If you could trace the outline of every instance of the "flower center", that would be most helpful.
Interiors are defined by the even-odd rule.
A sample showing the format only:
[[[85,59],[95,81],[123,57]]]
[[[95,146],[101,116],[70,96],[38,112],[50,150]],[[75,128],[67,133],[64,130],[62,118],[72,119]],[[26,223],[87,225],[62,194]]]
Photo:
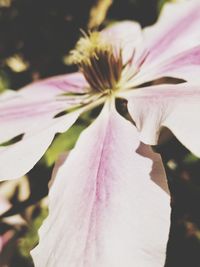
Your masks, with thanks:
[[[71,58],[74,63],[77,64],[80,70],[89,84],[92,90],[96,92],[111,93],[118,89],[118,83],[120,80],[123,68],[123,65],[121,51],[119,52],[115,51],[111,44],[107,43],[98,32],[94,32],[89,35],[84,35],[78,42],[75,49],[71,53]]]

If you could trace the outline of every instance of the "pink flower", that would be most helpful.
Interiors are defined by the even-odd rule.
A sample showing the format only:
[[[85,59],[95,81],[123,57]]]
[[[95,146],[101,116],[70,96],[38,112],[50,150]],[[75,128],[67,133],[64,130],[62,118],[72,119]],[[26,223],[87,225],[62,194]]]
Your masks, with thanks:
[[[81,135],[75,147],[64,162],[58,162],[54,171],[55,180],[50,190],[49,203],[49,215],[40,231],[40,243],[32,253],[36,267],[134,267],[160,267],[164,265],[165,253],[170,221],[170,208],[168,190],[163,166],[159,155],[152,151],[150,145],[156,145],[162,126],[168,127],[180,141],[196,155],[200,157],[199,132],[200,92],[199,88],[200,78],[200,5],[199,1],[189,1],[182,4],[170,4],[166,5],[159,20],[155,25],[142,30],[137,23],[127,21],[116,24],[101,32],[82,37],[72,55],[73,60],[78,64],[80,72],[56,77],[32,84],[15,93],[9,92],[1,96],[0,117],[1,128],[0,135],[0,142],[4,143],[18,136],[21,140],[10,145],[0,147],[0,179],[12,179],[21,176],[30,170],[48,148],[57,132],[67,131],[82,113],[104,103],[102,111],[96,119]],[[117,98],[128,100],[128,113],[120,115],[114,106]],[[175,80],[183,83],[174,84]]]

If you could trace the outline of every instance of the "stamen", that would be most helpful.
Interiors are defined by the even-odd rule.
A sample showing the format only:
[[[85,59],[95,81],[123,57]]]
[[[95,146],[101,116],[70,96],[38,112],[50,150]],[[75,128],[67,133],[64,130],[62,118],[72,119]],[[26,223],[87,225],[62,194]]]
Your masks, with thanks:
[[[122,55],[121,50],[117,53],[114,49],[111,44],[107,43],[98,32],[94,32],[89,35],[86,35],[79,40],[76,46],[76,49],[71,52],[71,57],[74,63],[77,64],[80,70],[83,74],[91,87],[95,92],[109,93],[118,89],[118,82],[120,81],[123,68]]]

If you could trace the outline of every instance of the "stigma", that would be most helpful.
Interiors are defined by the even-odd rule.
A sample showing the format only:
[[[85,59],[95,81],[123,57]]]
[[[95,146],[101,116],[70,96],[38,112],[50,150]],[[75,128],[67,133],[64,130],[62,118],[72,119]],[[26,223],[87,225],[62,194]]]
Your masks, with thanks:
[[[70,57],[71,61],[77,65],[82,73],[89,84],[92,91],[95,92],[99,92],[107,94],[111,94],[119,89],[119,84],[121,77],[123,69],[122,54],[120,50],[116,51],[111,44],[105,40],[99,32],[93,32],[88,35],[84,33],[84,36],[80,38],[75,48],[71,53]]]

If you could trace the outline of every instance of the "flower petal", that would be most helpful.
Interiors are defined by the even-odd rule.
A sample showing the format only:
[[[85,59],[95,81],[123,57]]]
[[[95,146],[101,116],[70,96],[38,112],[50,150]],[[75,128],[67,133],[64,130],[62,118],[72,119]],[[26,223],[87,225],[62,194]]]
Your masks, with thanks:
[[[49,215],[40,231],[40,243],[32,252],[33,257],[36,267],[58,267],[62,266],[77,267],[120,267],[124,266],[129,267],[137,266],[154,267],[164,266],[166,244],[168,236],[170,212],[168,195],[155,183],[151,179],[150,173],[152,169],[152,153],[155,160],[153,164],[162,165],[159,156],[152,152],[148,146],[140,144],[136,128],[128,121],[123,118],[111,107],[110,114],[106,105],[100,115],[91,126],[82,133],[75,148],[70,154],[65,162],[56,170],[57,176],[50,190]],[[160,180],[165,178],[162,167],[160,169]]]
[[[80,114],[81,110],[56,118],[56,115],[60,114],[63,111],[78,104],[82,101],[82,96],[70,97],[63,95],[63,92],[72,91],[79,92],[84,89],[85,83],[81,75],[76,73],[74,74],[66,75],[48,79],[37,83],[34,83],[16,92],[8,92],[2,95],[0,99],[0,179],[10,179],[17,178],[29,171],[42,156],[54,138],[55,133],[66,131],[73,124]],[[17,137],[21,137],[21,140],[12,144],[5,146],[5,142],[12,141]],[[9,167],[11,163],[12,168]]]
[[[138,22],[128,21],[124,21],[122,22],[114,23],[114,24],[104,29],[101,33],[104,37],[108,39],[108,42],[112,44],[117,50],[121,49],[122,53],[123,59],[125,63],[133,57],[135,53],[136,49],[136,48],[140,43],[142,40],[142,34],[141,27]]]
[[[184,51],[197,45],[200,43],[200,33],[199,29],[200,25],[200,4],[199,0],[194,0],[190,1],[185,1],[181,3],[171,3],[165,4],[163,10],[159,19],[157,23],[151,27],[147,27],[144,31],[144,43],[143,52],[139,60],[141,62],[145,60],[146,61],[142,64],[146,67],[156,63],[161,62],[165,59],[177,54],[178,53]]]
[[[0,103],[0,143],[5,142],[13,138],[18,135],[23,134],[27,131],[33,131],[38,130],[46,126],[46,122],[51,120],[54,116],[62,111],[67,107],[63,100],[62,102],[46,98],[46,100],[40,99],[40,95],[38,93],[38,99],[31,98],[33,94],[30,94],[30,97],[23,97],[20,92],[14,93],[8,97],[3,99]]]
[[[128,109],[140,132],[140,138],[144,143],[153,145],[157,144],[158,139],[161,127],[163,126],[168,127],[181,142],[191,151],[198,156],[200,156],[200,147],[199,143],[200,129],[200,93],[199,86],[193,86],[186,83],[185,84],[173,85],[166,85],[152,86],[133,91],[129,96],[124,94],[124,96],[128,101]]]
[[[67,131],[76,120],[81,113],[78,111],[66,115],[61,118],[52,120],[48,125],[47,122],[41,120],[40,123],[44,123],[43,128],[41,128],[31,132],[27,131],[21,140],[13,144],[8,145],[0,147],[0,180],[8,180],[18,178],[25,174],[38,162],[52,142],[54,137],[57,132],[62,132]]]
[[[68,97],[63,95],[63,92],[79,92],[84,90],[85,81],[80,73],[73,73],[75,74],[63,75],[44,80],[40,82],[33,83],[23,88],[17,92],[11,91],[1,94],[0,101],[0,144],[16,136],[24,133],[27,131],[31,132],[41,128],[46,127],[45,121],[50,121],[55,115],[68,108],[80,103],[82,100],[81,96],[73,97]]]
[[[171,77],[185,80],[194,83],[200,82],[200,75],[199,77],[200,69],[200,45],[180,53],[167,60],[164,61],[148,70],[148,71],[145,69],[139,73],[135,78],[134,76],[134,81],[133,81],[135,85],[158,79],[164,77]]]
[[[38,97],[38,92],[40,95],[40,97],[49,98],[49,97],[68,92],[81,93],[83,93],[87,91],[88,85],[84,77],[81,73],[75,72],[77,73],[75,73],[60,75],[49,78],[32,83],[31,84],[26,86],[22,89],[20,90],[23,95],[29,94],[28,95],[29,98],[31,92],[37,99]]]

